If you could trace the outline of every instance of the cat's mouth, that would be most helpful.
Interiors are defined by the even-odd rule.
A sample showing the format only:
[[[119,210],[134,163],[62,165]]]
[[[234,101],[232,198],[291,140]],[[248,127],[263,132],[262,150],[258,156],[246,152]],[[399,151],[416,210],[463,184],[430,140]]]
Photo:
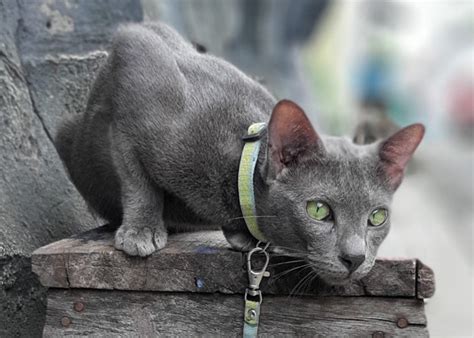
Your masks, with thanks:
[[[341,285],[348,284],[352,282],[357,281],[361,279],[366,276],[371,269],[369,262],[365,262],[357,269],[353,271],[349,271],[346,267],[332,262],[323,262],[319,260],[315,261],[309,257],[308,261],[309,261],[313,270],[317,273],[319,278],[328,284],[333,285]]]
[[[363,278],[367,274],[351,273],[342,271],[326,270],[322,270],[317,267],[312,268],[318,273],[320,279],[326,283],[332,285],[345,285]]]
[[[342,285],[350,283],[353,279],[351,278],[351,274],[348,272],[343,271],[327,270],[322,269],[318,267],[314,266],[313,268],[318,274],[321,280],[322,280],[328,284],[333,285]]]
[[[349,271],[347,267],[338,260],[332,260],[328,257],[321,258],[321,257],[306,253],[305,255],[297,254],[284,250],[272,248],[272,252],[277,256],[284,256],[285,258],[275,264],[285,268],[283,272],[292,270],[296,273],[305,272],[303,273],[308,273],[308,267],[312,272],[309,274],[316,279],[321,280],[325,283],[331,285],[344,285],[361,279],[367,275],[373,266],[370,262],[370,260],[365,260],[355,271]],[[291,265],[287,265],[287,263],[292,263]]]

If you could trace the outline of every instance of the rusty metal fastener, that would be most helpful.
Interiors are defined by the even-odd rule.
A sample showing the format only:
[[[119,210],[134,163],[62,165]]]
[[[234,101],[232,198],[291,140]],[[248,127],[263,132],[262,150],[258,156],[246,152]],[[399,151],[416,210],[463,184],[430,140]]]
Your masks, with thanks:
[[[84,309],[85,308],[84,303],[80,302],[75,302],[73,306],[74,310],[77,312],[82,312]]]
[[[384,338],[385,336],[384,332],[380,331],[375,331],[372,335],[373,338]]]
[[[408,325],[409,324],[407,319],[402,317],[397,320],[397,326],[400,328],[406,328]]]
[[[68,327],[69,327],[71,323],[71,319],[70,318],[65,316],[66,317],[62,317],[61,322],[62,326],[67,328]]]

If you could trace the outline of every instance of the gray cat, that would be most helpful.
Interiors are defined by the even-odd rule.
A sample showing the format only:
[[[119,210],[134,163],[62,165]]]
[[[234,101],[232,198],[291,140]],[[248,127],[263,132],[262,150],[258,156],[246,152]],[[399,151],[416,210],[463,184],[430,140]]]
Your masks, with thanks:
[[[378,247],[387,234],[390,226],[389,206],[394,192],[401,182],[405,166],[424,135],[424,126],[416,124],[403,129],[384,141],[364,146],[353,144],[348,138],[322,137],[316,133],[302,109],[293,102],[285,100],[278,102],[264,87],[221,59],[199,52],[170,28],[162,24],[128,25],[120,29],[114,39],[106,66],[101,69],[91,93],[86,114],[63,125],[57,137],[57,147],[73,182],[95,212],[119,227],[115,236],[115,247],[131,255],[147,256],[166,245],[168,232],[182,226],[221,226],[225,236],[234,248],[245,251],[257,243],[247,229],[240,210],[237,187],[238,168],[243,144],[242,137],[253,122],[268,122],[267,131],[263,138],[255,175],[255,196],[260,229],[276,250],[304,256],[325,281],[339,283],[364,276],[372,267]]]

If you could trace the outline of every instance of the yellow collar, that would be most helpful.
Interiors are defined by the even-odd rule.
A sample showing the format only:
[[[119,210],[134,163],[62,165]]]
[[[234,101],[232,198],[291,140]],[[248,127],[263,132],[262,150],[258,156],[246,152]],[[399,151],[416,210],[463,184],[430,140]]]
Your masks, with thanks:
[[[250,232],[259,242],[267,242],[258,225],[256,210],[254,190],[254,173],[259,153],[261,142],[261,137],[266,129],[266,123],[255,123],[249,126],[247,134],[243,139],[245,143],[242,152],[239,169],[238,178],[238,188],[240,205],[243,217]]]

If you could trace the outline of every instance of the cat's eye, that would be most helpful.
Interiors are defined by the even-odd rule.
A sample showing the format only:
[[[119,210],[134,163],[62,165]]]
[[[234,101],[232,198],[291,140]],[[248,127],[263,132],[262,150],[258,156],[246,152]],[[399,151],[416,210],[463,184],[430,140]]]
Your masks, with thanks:
[[[307,203],[306,210],[308,215],[312,218],[319,221],[329,220],[332,216],[332,213],[330,208],[326,203],[319,201],[308,201]]]
[[[388,217],[388,211],[385,209],[381,208],[373,211],[369,217],[369,225],[374,226],[379,226],[385,223],[385,222]]]

